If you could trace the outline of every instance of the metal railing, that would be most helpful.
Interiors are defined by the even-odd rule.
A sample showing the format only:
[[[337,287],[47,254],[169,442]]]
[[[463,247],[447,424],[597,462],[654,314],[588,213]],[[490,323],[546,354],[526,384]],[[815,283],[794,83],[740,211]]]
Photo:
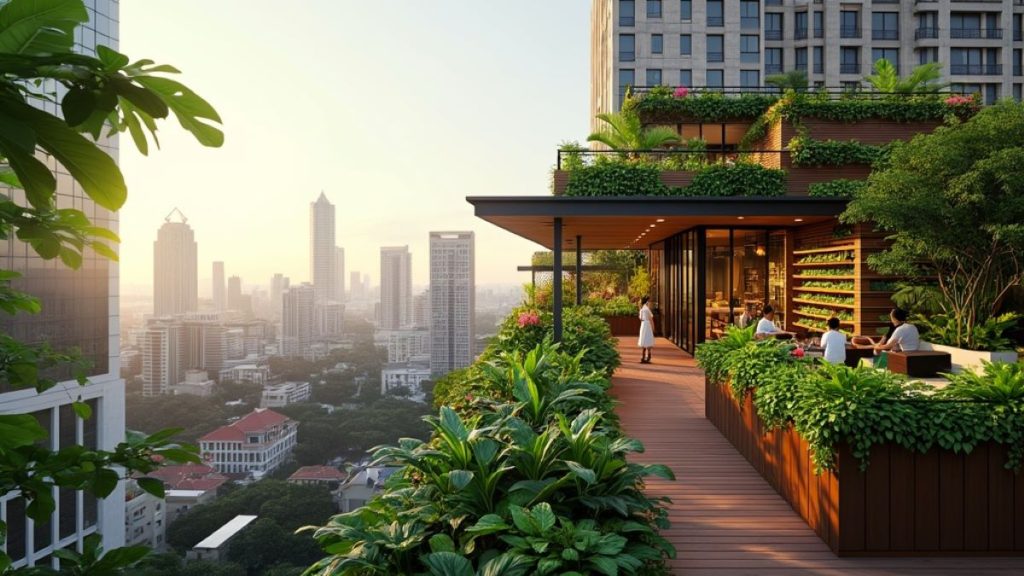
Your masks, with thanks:
[[[840,28],[840,38],[861,38],[862,34],[860,27],[852,26],[844,26]]]
[[[707,26],[712,27],[724,27],[724,17],[718,16],[708,16],[706,20],[707,20]]]
[[[792,153],[787,150],[769,149],[747,150],[742,151],[722,148],[710,148],[706,150],[691,150],[684,148],[670,149],[638,150],[588,150],[558,149],[557,154],[557,170],[563,171],[596,164],[602,158],[631,160],[641,163],[651,163],[660,164],[667,168],[682,171],[698,171],[701,163],[714,163],[746,160],[754,156],[763,159],[767,155],[778,155],[780,161]],[[688,170],[684,165],[687,161],[698,163]]]
[[[773,30],[764,30],[764,36],[765,40],[770,41],[779,41],[783,40],[783,30]]]
[[[619,62],[635,62],[635,51],[619,51]]]
[[[939,28],[935,27],[919,27],[915,32],[915,39],[937,39],[939,36]]]
[[[783,0],[765,0],[764,5],[767,6],[782,6],[783,4]]]
[[[795,64],[794,69],[800,71],[802,71],[806,73],[808,70],[808,66],[807,62],[799,62]]]
[[[765,64],[765,74],[778,74],[783,72],[783,64]]]
[[[840,68],[840,74],[861,74],[861,67],[860,63],[841,63]]]
[[[794,32],[794,40],[802,40],[808,37],[808,28],[796,28]]]
[[[956,75],[1002,75],[1002,65],[998,64],[971,64],[969,65],[950,65],[950,73]]]
[[[724,62],[724,52],[707,52],[707,62]]]
[[[800,91],[807,94],[819,96],[823,95],[836,100],[849,98],[866,99],[882,99],[905,98],[927,96],[938,97],[954,93],[950,91],[902,93],[898,94],[879,92],[858,84],[856,90],[845,87],[818,87],[810,88]],[[748,87],[744,86],[686,86],[689,98],[705,94],[713,94],[725,96],[764,95],[780,96],[781,92],[777,87],[769,86]],[[679,86],[636,86],[630,87],[633,95],[643,95],[656,88],[671,91]]]
[[[1020,65],[1015,65],[1013,68],[1013,75],[1016,76],[1020,76],[1024,75],[1024,68]]]
[[[950,37],[956,39],[1000,39],[1004,36],[1001,28],[950,28]]]
[[[899,30],[879,29],[872,29],[872,40],[899,40]]]
[[[824,38],[825,34],[823,28],[815,28],[814,31],[814,38]]]
[[[820,62],[816,61],[813,67],[813,73],[817,74],[821,74],[824,73],[824,66],[822,62]]]

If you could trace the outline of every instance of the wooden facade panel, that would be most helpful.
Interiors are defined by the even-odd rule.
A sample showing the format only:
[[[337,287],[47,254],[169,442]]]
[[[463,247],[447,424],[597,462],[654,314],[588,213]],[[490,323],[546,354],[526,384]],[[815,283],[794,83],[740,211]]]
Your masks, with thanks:
[[[859,464],[847,447],[842,447],[839,452],[838,472],[839,480],[839,522],[842,528],[840,536],[840,552],[863,552],[866,547],[865,535],[866,525],[865,508],[866,474],[860,470]]]
[[[865,546],[866,550],[888,550],[890,546],[890,496],[891,492],[890,479],[890,445],[875,445],[872,450],[869,465],[864,475],[865,479],[865,525],[866,529]]]
[[[939,500],[942,505],[939,509],[940,535],[940,549],[950,551],[964,549],[964,458],[947,451],[942,451],[939,456]]]
[[[924,454],[916,454],[914,462],[914,547],[919,550],[938,550],[940,539],[940,492],[939,458],[937,450],[933,449]]]
[[[970,454],[966,455],[964,467],[964,497],[965,501],[964,512],[964,549],[969,550],[984,550],[988,548],[989,537],[988,530],[988,492],[989,486],[988,445],[982,445],[974,448]]]
[[[902,447],[894,446],[890,449],[889,460],[889,484],[890,488],[889,497],[889,545],[891,550],[913,550],[915,546],[914,536],[915,528],[915,459],[914,454]]]
[[[989,536],[988,549],[993,550],[1005,550],[1009,551],[1014,549],[1014,520],[1013,516],[1014,506],[1014,477],[1005,468],[1009,451],[1003,446],[994,446],[989,449],[988,468],[989,492],[988,507],[988,532]]]

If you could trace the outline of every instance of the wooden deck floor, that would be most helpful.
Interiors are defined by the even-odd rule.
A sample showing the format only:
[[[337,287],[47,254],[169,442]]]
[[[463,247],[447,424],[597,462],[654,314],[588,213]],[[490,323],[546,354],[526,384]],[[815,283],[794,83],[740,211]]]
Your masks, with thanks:
[[[636,461],[669,465],[678,479],[673,482],[652,479],[647,490],[653,495],[671,497],[670,518],[673,526],[664,534],[677,547],[678,557],[672,562],[673,573],[691,576],[710,575],[885,575],[1024,575],[1024,558],[837,558],[704,416],[704,384],[702,372],[695,366],[692,358],[665,340],[659,339],[652,364],[640,364],[634,338],[622,338],[619,344],[624,363],[613,377],[613,393],[621,403],[618,409],[626,434],[642,441],[647,451],[637,456]]]

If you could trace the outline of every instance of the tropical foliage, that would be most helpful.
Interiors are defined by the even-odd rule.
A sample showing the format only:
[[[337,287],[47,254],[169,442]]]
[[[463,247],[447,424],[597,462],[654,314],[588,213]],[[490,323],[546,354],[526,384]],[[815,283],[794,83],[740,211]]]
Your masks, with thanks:
[[[936,62],[922,64],[914,68],[908,77],[901,79],[895,66],[885,58],[877,60],[874,64],[874,74],[866,77],[865,80],[878,92],[890,94],[936,93],[946,86],[941,82],[942,76],[941,65]]]
[[[627,152],[641,150],[654,150],[670,144],[679,143],[679,138],[675,131],[666,127],[645,127],[636,113],[628,111],[623,111],[618,113],[606,113],[598,114],[597,118],[606,124],[598,131],[588,136],[587,141],[601,143],[613,150]]]
[[[734,396],[739,399],[752,392],[758,416],[770,429],[790,425],[806,440],[817,470],[834,467],[838,448],[846,444],[863,467],[867,467],[873,446],[892,443],[923,454],[934,447],[964,454],[983,443],[994,442],[1008,447],[1007,468],[1019,469],[1024,462],[1024,364],[990,364],[981,374],[967,373],[948,376],[948,386],[938,388],[918,382],[908,382],[903,376],[872,368],[854,368],[794,358],[780,342],[754,340],[751,329],[730,328],[721,339],[700,344],[695,356],[709,381],[730,387]]]
[[[594,361],[590,345],[611,347],[613,342],[602,320],[579,307],[576,320],[567,322],[565,348],[550,344],[550,326],[525,309],[512,313],[484,361],[475,366],[474,384],[465,388],[472,397],[458,409],[445,406],[429,422],[435,432],[429,442],[407,439],[375,451],[376,464],[402,466],[383,493],[358,511],[337,516],[313,533],[329,556],[308,571],[316,575],[417,574],[663,574],[665,558],[675,552],[656,530],[667,526],[664,507],[641,492],[646,476],[672,477],[664,466],[645,466],[627,461],[627,456],[643,449],[637,441],[622,437],[612,410],[608,377],[618,355]]]
[[[945,315],[953,321],[947,341],[955,345],[974,349],[982,347],[977,328],[998,315],[1009,292],[1024,280],[1024,185],[1018,175],[1024,159],[1024,105],[1005,102],[987,108],[966,122],[945,127],[894,146],[888,168],[872,174],[868,187],[855,196],[842,217],[843,222],[872,222],[889,234],[890,248],[868,260],[872,267],[880,273],[905,276],[922,281],[934,279],[943,297],[940,304]]]
[[[795,69],[784,73],[769,75],[765,77],[765,84],[771,86],[778,88],[783,91],[792,90],[799,92],[807,90],[808,86],[808,79],[806,70]]]
[[[156,143],[157,122],[172,114],[204,146],[220,146],[223,140],[216,111],[190,89],[169,77],[178,70],[146,60],[131,62],[127,56],[99,45],[95,57],[73,53],[75,29],[88,20],[88,12],[82,0],[11,0],[0,4],[0,183],[23,191],[24,202],[15,200],[22,194],[0,195],[0,239],[18,238],[44,260],[58,259],[69,268],[78,268],[89,253],[116,260],[112,244],[119,240],[115,232],[94,224],[82,209],[56,207],[57,178],[46,162],[47,156],[60,163],[90,199],[105,210],[117,211],[127,198],[127,186],[115,161],[99,147],[98,140],[127,131],[140,151],[147,154],[150,141]],[[137,474],[139,487],[160,496],[163,484],[144,475],[156,469],[158,461],[197,461],[196,448],[172,444],[173,429],[146,436],[133,435],[110,451],[70,445],[54,452],[44,447],[49,434],[32,416],[9,414],[0,416],[0,494],[20,493],[28,502],[26,514],[37,523],[48,522],[55,508],[55,487],[82,490],[101,498],[110,495],[124,475]],[[6,334],[0,336],[0,385],[44,391],[57,385],[44,369],[71,365],[79,384],[86,385],[87,364],[77,355],[41,344],[25,344]],[[125,548],[103,552],[95,535],[85,542],[81,552],[55,552],[74,574],[115,574],[144,555],[145,549]],[[17,290],[18,274],[4,270],[0,272],[0,309],[9,314],[40,312],[41,302]],[[0,552],[0,573],[47,573],[43,567],[10,571],[12,559]],[[73,408],[81,420],[92,418],[90,404],[76,401]],[[0,521],[0,539],[6,535],[6,526]],[[45,111],[59,107],[63,117]],[[65,95],[56,100],[54,85]]]

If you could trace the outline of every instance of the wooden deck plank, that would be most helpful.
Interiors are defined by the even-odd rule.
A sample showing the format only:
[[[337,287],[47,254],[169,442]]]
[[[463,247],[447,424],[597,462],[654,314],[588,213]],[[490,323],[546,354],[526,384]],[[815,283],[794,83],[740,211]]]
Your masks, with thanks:
[[[634,338],[621,338],[619,349],[624,362],[613,378],[613,393],[619,401],[617,411],[627,434],[642,441],[647,451],[634,457],[638,462],[667,464],[677,476],[674,482],[651,478],[646,491],[653,496],[670,496],[669,516],[673,526],[662,534],[677,547],[678,557],[669,563],[674,573],[688,576],[783,575],[949,575],[969,573],[973,576],[1024,573],[1024,558],[837,558],[792,509],[705,418],[704,377],[691,358],[663,338],[658,340],[653,364],[640,364]]]

